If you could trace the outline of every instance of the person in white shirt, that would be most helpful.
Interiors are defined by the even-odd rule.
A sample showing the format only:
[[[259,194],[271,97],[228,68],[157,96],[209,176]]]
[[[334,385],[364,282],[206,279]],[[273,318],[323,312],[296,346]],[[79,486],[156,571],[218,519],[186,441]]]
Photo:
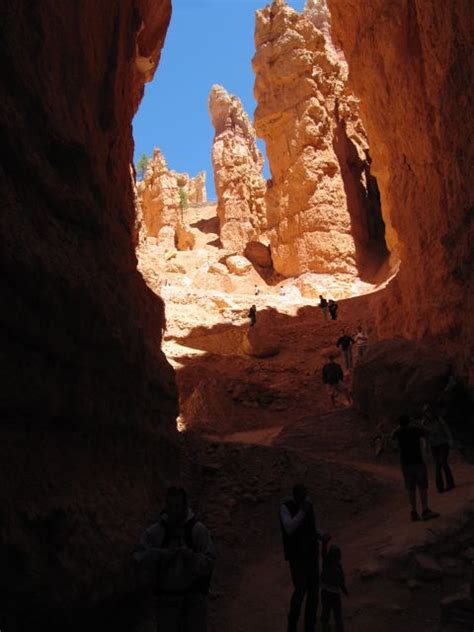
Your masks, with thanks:
[[[368,335],[363,329],[360,324],[357,329],[357,332],[354,337],[355,342],[357,350],[357,354],[359,359],[363,357],[367,351],[368,345]]]

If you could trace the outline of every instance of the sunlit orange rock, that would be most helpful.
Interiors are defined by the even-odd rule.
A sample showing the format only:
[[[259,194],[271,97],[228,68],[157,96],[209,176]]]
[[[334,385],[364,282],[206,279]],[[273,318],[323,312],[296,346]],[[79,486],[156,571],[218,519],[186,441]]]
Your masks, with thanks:
[[[257,12],[255,34],[256,52],[253,63],[256,75],[255,93],[258,104],[255,114],[255,127],[259,136],[265,140],[272,177],[266,197],[268,228],[274,266],[279,273],[289,277],[305,272],[358,274],[366,267],[372,242],[366,175],[369,170],[367,138],[359,117],[357,100],[347,87],[347,67],[342,54],[335,49],[330,39],[329,16],[324,3],[309,2],[302,15],[279,0]]]
[[[195,240],[191,230],[185,223],[183,219],[184,208],[189,204],[204,204],[207,199],[205,183],[205,172],[201,172],[194,178],[190,178],[187,173],[179,173],[169,169],[162,153],[159,149],[155,148],[152,157],[147,165],[143,179],[136,184],[137,205],[148,236],[160,238],[163,227],[172,227],[176,232],[175,241],[179,250],[193,249]]]
[[[212,153],[214,176],[218,205],[217,209],[220,225],[220,238],[223,246],[242,254],[248,241],[255,240],[266,226],[265,203],[264,199],[266,184],[262,175],[263,157],[257,146],[254,128],[240,101],[237,97],[229,95],[223,87],[214,84],[209,96],[209,112],[215,131]]]

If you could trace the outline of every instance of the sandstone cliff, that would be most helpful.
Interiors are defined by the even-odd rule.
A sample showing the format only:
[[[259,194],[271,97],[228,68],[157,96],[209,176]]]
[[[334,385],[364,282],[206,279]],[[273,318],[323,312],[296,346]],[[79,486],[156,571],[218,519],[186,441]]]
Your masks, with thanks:
[[[401,262],[400,272],[378,308],[379,332],[385,336],[397,331],[411,337],[435,337],[445,346],[456,351],[457,362],[474,382],[474,328],[472,324],[474,251],[472,239],[474,215],[474,190],[472,186],[473,147],[472,142],[473,94],[466,86],[472,86],[474,74],[474,58],[471,53],[474,18],[471,3],[461,0],[424,2],[419,0],[391,3],[381,0],[366,2],[359,0],[329,0],[335,38],[343,48],[350,67],[351,86],[361,101],[361,111],[368,132],[373,158],[373,169],[380,185],[382,206],[390,249],[398,252]]]
[[[364,274],[368,268],[378,266],[385,255],[383,227],[377,219],[380,212],[367,184],[370,166],[366,133],[359,117],[357,100],[347,87],[347,67],[342,54],[335,49],[329,35],[330,30],[329,15],[324,2],[310,1],[302,15],[287,6],[283,0],[277,0],[257,13],[255,34],[256,52],[253,63],[256,75],[255,93],[258,104],[255,114],[255,127],[258,135],[265,140],[272,178],[269,184],[266,200],[269,235],[275,269],[286,277],[306,272]]]
[[[87,619],[87,608],[108,597],[115,586],[122,595],[130,590],[130,577],[123,568],[145,517],[166,482],[176,471],[177,451],[174,444],[177,397],[174,374],[160,349],[164,303],[148,289],[136,268],[133,187],[130,170],[133,152],[131,122],[144,87],[158,61],[171,12],[170,0],[112,0],[106,3],[62,3],[46,0],[40,3],[2,2],[0,65],[6,71],[1,75],[0,130],[4,150],[0,172],[2,196],[0,247],[2,270],[2,391],[0,439],[1,488],[0,567],[2,629],[70,629],[79,609],[83,614],[83,629],[94,630],[94,618]],[[119,604],[105,627],[124,630]]]
[[[218,204],[217,211],[220,224],[220,238],[223,246],[242,254],[247,243],[256,239],[266,227],[265,204],[264,200],[266,184],[262,175],[263,159],[261,152],[257,149],[255,131],[238,98],[230,95],[220,86],[214,85],[209,96],[209,112],[215,132],[212,154],[215,184]]]
[[[179,249],[186,249],[192,247],[194,243],[190,229],[185,224],[183,214],[184,208],[189,204],[202,204],[206,202],[207,198],[205,183],[206,173],[201,171],[195,178],[191,178],[187,173],[180,173],[170,170],[162,153],[159,149],[155,148],[152,156],[147,165],[143,179],[136,184],[137,200],[137,211],[141,214],[148,236],[157,237],[159,241],[169,242],[169,226],[174,230],[173,247],[175,242]],[[166,227],[165,231],[161,230]]]

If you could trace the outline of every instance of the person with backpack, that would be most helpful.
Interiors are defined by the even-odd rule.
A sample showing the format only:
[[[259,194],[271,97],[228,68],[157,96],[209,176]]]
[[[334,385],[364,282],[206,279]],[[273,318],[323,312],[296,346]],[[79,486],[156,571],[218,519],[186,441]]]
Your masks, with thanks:
[[[326,537],[317,527],[313,506],[308,497],[306,485],[296,484],[292,491],[292,498],[282,503],[280,507],[280,521],[285,559],[288,563],[294,588],[289,607],[287,632],[296,632],[303,603],[306,597],[304,621],[304,632],[315,632],[319,592],[319,541]]]
[[[329,362],[324,365],[322,371],[322,378],[323,382],[327,387],[333,407],[336,407],[336,399],[339,394],[343,394],[347,401],[348,405],[352,405],[352,398],[350,393],[344,383],[344,375],[341,367],[334,359],[334,355],[329,355]]]
[[[151,575],[156,599],[157,632],[207,632],[207,598],[211,576],[216,558],[216,551],[208,530],[202,522],[198,521],[189,507],[185,489],[181,487],[170,487],[166,495],[166,506],[158,521],[146,530],[142,535],[134,555],[135,561],[141,566],[145,566]]]
[[[338,306],[338,304],[333,300],[331,298],[328,302],[328,309],[332,320],[337,320]]]
[[[324,320],[327,320],[328,306],[328,301],[321,295],[319,295],[320,303],[319,301],[319,306],[322,310],[324,316]]]
[[[336,346],[341,348],[343,352],[346,368],[348,370],[352,369],[353,363],[352,346],[355,342],[351,335],[346,334],[344,329],[341,330],[341,335],[337,341]]]

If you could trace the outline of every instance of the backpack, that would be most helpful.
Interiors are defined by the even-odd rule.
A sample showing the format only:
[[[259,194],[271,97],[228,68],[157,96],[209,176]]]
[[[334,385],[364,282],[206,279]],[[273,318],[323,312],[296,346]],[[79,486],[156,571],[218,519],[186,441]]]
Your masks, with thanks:
[[[196,578],[188,588],[184,592],[198,592],[205,595],[209,594],[209,589],[212,576],[212,570],[209,574]],[[193,530],[198,521],[194,515],[184,526],[184,532],[183,536],[186,547],[197,553],[197,550],[192,535]],[[168,548],[170,543],[170,535],[168,523],[162,520],[160,523],[164,530],[164,535],[161,548]],[[160,593],[160,589],[158,587],[158,577],[157,579],[156,593]]]

